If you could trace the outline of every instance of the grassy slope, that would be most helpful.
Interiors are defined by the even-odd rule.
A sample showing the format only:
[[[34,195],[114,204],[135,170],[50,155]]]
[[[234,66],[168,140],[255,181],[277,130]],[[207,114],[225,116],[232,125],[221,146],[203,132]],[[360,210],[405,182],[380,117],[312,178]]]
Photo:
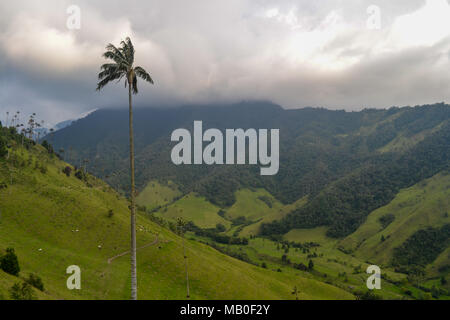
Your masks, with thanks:
[[[334,239],[328,238],[326,235],[327,227],[318,227],[311,229],[294,229],[284,235],[284,239],[291,241],[303,243],[304,242],[315,242],[321,244],[329,243],[334,241]]]
[[[339,240],[328,238],[326,235],[327,227],[320,227],[312,229],[298,229],[292,230],[283,237],[287,240],[297,242],[314,242],[320,244],[318,248],[311,250],[319,256],[313,259],[316,270],[322,273],[326,273],[333,282],[345,288],[354,288],[363,291],[367,290],[366,285],[366,280],[368,276],[365,271],[370,264],[359,257],[355,257],[344,253],[338,249],[339,244]],[[383,281],[382,289],[375,293],[380,295],[385,299],[402,299],[401,288],[390,281]],[[382,273],[392,280],[399,281],[406,278],[406,276],[395,272],[391,269],[383,268]],[[298,260],[306,265],[309,259],[303,254],[297,253],[291,249],[289,257],[294,261]],[[403,286],[411,291],[415,291],[413,287],[407,285]],[[356,272],[354,269],[361,265],[360,271]],[[280,255],[282,251],[278,251],[278,255]]]
[[[315,249],[319,257],[313,259],[317,271],[328,274],[328,280],[337,285],[351,291],[355,289],[365,290],[366,268],[370,262],[384,265],[383,261],[371,259],[376,255],[390,257],[393,248],[399,245],[415,231],[429,225],[442,225],[447,219],[443,215],[449,211],[448,194],[450,180],[448,176],[438,175],[431,179],[401,192],[394,201],[385,208],[381,208],[370,215],[367,221],[356,233],[341,241],[328,238],[325,234],[327,229],[323,227],[305,230],[293,230],[284,236],[286,240],[305,243],[312,241],[320,244],[319,248]],[[283,206],[274,199],[267,191],[260,189],[255,190],[243,189],[236,193],[236,203],[226,211],[226,219],[234,219],[242,216],[256,222],[245,227],[239,232],[239,236],[247,236],[256,234],[261,223],[278,219],[296,207],[301,207],[307,200],[302,198],[292,205]],[[273,241],[258,239],[251,239],[249,245],[240,248],[231,246],[231,250],[238,250],[247,254],[252,261],[260,264],[264,262],[273,270],[278,269],[283,251],[277,250],[277,246]],[[353,257],[339,250],[340,247],[356,249],[358,243],[354,237],[358,235],[370,243],[369,235],[372,231],[375,246],[380,243],[381,234],[388,238],[389,233],[379,232],[381,227],[377,218],[393,210],[399,213],[395,214],[403,219],[397,219],[388,229],[398,224],[392,236],[384,243],[392,245],[386,250],[383,246],[383,255],[376,253],[377,248],[361,246],[355,253]],[[397,299],[402,297],[401,288],[410,290],[418,296],[417,290],[407,284],[399,286],[387,281],[380,293],[384,298]],[[190,206],[176,201],[178,210],[190,208],[186,213],[187,220],[194,218],[198,220],[205,219],[195,214],[195,209],[212,206],[211,204],[205,205],[205,200],[191,194],[193,198]],[[427,268],[429,277],[438,276],[438,268],[449,264],[448,249],[432,264]],[[291,249],[287,256],[295,263],[308,263],[307,255],[296,252]],[[397,281],[404,279],[405,275],[396,273],[390,268],[383,267],[383,272],[391,279]],[[309,276],[310,275],[282,265],[283,273],[293,275]],[[265,196],[272,200],[272,209],[258,197]],[[228,230],[227,234],[233,234],[241,226],[237,226]],[[354,268],[361,265],[361,272],[354,273]],[[394,210],[396,201],[402,203]],[[201,207],[194,202],[200,201]],[[211,215],[216,218],[215,214]]]
[[[262,238],[254,238],[249,240],[249,244],[245,246],[235,245],[219,245],[236,254],[245,254],[252,262],[260,265],[265,264],[269,270],[275,271],[280,270],[280,274],[287,276],[307,278],[325,282],[341,288],[349,292],[353,292],[358,291],[363,292],[367,291],[366,282],[368,276],[365,271],[369,265],[360,259],[344,253],[337,249],[337,240],[333,240],[326,237],[326,227],[306,230],[295,230],[286,235],[285,238],[291,241],[300,242],[308,242],[313,241],[320,244],[320,247],[310,249],[310,252],[303,252],[292,247],[287,252],[276,242]],[[392,280],[398,281],[405,279],[405,275],[396,273],[389,269],[383,269],[383,274],[391,280],[383,281],[382,290],[375,292],[384,299],[402,299],[405,295],[401,292],[402,288],[416,292],[417,290],[408,284],[403,285],[400,287],[392,282]],[[309,260],[312,259],[314,263],[314,272],[303,271],[293,268],[293,265],[288,265],[282,262],[281,257],[285,254],[292,263],[301,263],[308,265]],[[354,271],[357,266],[361,266],[360,271],[355,273]],[[307,255],[317,253],[317,256],[311,258]],[[190,237],[199,238],[191,234]]]
[[[242,236],[256,235],[259,233],[259,229],[262,223],[268,223],[282,218],[290,212],[304,205],[307,201],[307,196],[298,200],[292,204],[282,206],[278,205],[272,210],[262,217],[262,219],[257,222],[246,227],[241,231],[239,235]]]
[[[174,198],[181,195],[181,194],[173,183],[169,182],[168,185],[163,185],[156,181],[150,181],[144,189],[139,194],[136,200],[138,205],[145,206],[149,211],[157,207],[163,206],[173,201]]]
[[[10,181],[11,173],[13,182],[7,189],[0,190],[1,217],[0,224],[0,248],[14,247],[21,263],[21,277],[33,272],[41,276],[46,288],[46,294],[39,293],[40,298],[67,299],[127,299],[129,295],[129,256],[121,257],[108,264],[107,259],[129,249],[129,215],[126,202],[100,181],[90,180],[91,187],[72,176],[68,178],[61,171],[63,163],[53,158],[47,162],[48,172],[44,174],[30,167],[15,169],[0,160],[0,181]],[[222,254],[209,247],[194,241],[188,241],[188,251],[192,299],[292,299],[291,290],[295,284],[301,289],[301,298],[318,299],[353,298],[347,292],[314,280],[275,272],[250,265]],[[138,215],[138,247],[153,242],[158,233],[161,243],[138,251],[138,270],[139,294],[141,299],[183,299],[185,295],[184,268],[180,238]],[[69,291],[66,287],[66,268],[74,263],[82,269],[82,291]],[[0,272],[0,297],[8,298],[7,290],[17,279]],[[107,218],[108,209],[114,209],[114,217]],[[25,151],[22,158],[27,159],[30,155]],[[40,159],[47,158],[41,154]]]
[[[4,300],[9,298],[9,291],[12,286],[16,283],[20,283],[24,281],[24,279],[29,275],[25,275],[25,277],[20,277],[18,278],[14,276],[8,274],[0,270],[0,300]],[[52,297],[44,292],[42,292],[38,290],[34,290],[34,293],[37,299],[42,300],[48,300],[52,299]]]
[[[173,203],[166,205],[157,212],[159,216],[170,219],[175,219],[178,217],[182,217],[188,221],[192,221],[198,226],[204,228],[214,228],[216,224],[220,223],[229,228],[226,233],[232,235],[237,229],[240,236],[245,237],[258,234],[260,225],[281,218],[294,209],[301,206],[308,200],[303,198],[290,205],[283,205],[264,189],[258,189],[254,190],[246,189],[241,189],[236,192],[236,201],[234,205],[226,210],[224,219],[217,214],[220,208],[212,204],[204,198],[194,193],[189,194]],[[255,222],[245,227],[239,226],[231,227],[231,220],[235,219],[240,217],[244,217],[249,221]],[[270,199],[271,207],[259,198],[264,196]]]
[[[443,273],[439,271],[439,269],[444,267],[449,268],[450,266],[450,248],[448,248],[442,252],[436,259],[433,263],[429,264],[426,269],[427,274],[431,276],[432,277],[437,277],[441,275]],[[450,284],[447,284],[447,289],[450,289]]]
[[[203,197],[198,196],[194,193],[190,193],[179,200],[159,210],[158,214],[167,219],[174,219],[181,217],[188,221],[192,221],[198,226],[202,228],[212,228],[216,227],[216,224],[220,223],[227,227],[229,226],[230,222],[218,215],[220,208],[210,203]]]
[[[379,152],[383,153],[390,152],[403,152],[413,147],[430,135],[440,130],[445,122],[442,123],[433,128],[428,130],[424,130],[414,135],[410,136],[402,132],[399,133],[395,139],[394,139],[386,145],[379,149]]]
[[[401,244],[416,231],[431,226],[437,227],[450,222],[448,215],[450,212],[450,175],[439,174],[433,177],[404,190],[399,193],[391,203],[371,213],[364,224],[354,233],[342,241],[341,244],[345,249],[355,251],[356,255],[368,260],[381,264],[388,264],[392,256],[393,249]],[[396,219],[383,231],[378,219],[382,216],[389,213],[394,214]],[[384,242],[380,241],[382,234],[386,239]],[[447,264],[450,263],[447,256]]]
[[[321,273],[326,273],[328,277],[325,281],[330,281],[334,284],[351,291],[356,289],[366,291],[365,282],[368,276],[365,272],[369,259],[365,256],[352,256],[339,250],[341,244],[339,240],[326,237],[327,227],[321,227],[312,229],[293,230],[283,237],[287,240],[304,243],[312,241],[321,244],[318,248],[313,250],[320,256],[313,259],[315,264],[315,269]],[[228,219],[244,216],[250,219],[260,217],[256,222],[244,228],[239,232],[239,236],[248,236],[252,234],[256,234],[260,224],[271,219],[276,219],[285,214],[294,206],[298,207],[305,203],[307,199],[302,199],[291,205],[287,206],[275,205],[276,210],[272,210],[262,201],[257,197],[268,194],[263,190],[254,191],[247,189],[239,191],[236,195],[237,200],[235,205],[228,210],[226,215]],[[285,274],[300,275],[306,277],[310,277],[309,273],[300,272],[280,263],[280,259],[283,254],[283,250],[278,250],[275,242],[258,238],[250,239],[249,246],[228,246],[231,251],[243,252],[254,262],[260,264],[265,263],[273,270],[277,270],[280,266]],[[408,284],[396,285],[387,280],[383,286],[383,290],[378,293],[387,299],[398,299],[403,297],[402,289],[413,291],[418,298],[418,291]],[[291,249],[287,255],[291,261],[297,263],[301,262],[307,265],[309,259],[306,254]],[[405,279],[405,275],[394,272],[392,268],[383,268],[383,273],[393,280],[397,281]],[[448,256],[443,253],[436,261],[436,265],[433,270],[437,270],[441,266],[447,264]],[[240,226],[235,226],[226,233],[232,235]],[[360,272],[354,273],[356,266],[361,266]],[[258,215],[258,212],[264,212],[266,215]],[[418,216],[423,218],[423,214]],[[406,196],[410,198],[411,194]]]
[[[448,215],[450,211],[450,175],[442,173],[401,191],[391,203],[371,213],[364,224],[353,234],[342,240],[331,239],[326,236],[326,226],[312,229],[300,229],[292,230],[283,237],[288,241],[303,242],[312,241],[321,244],[316,253],[325,255],[314,260],[317,270],[333,275],[338,273],[346,272],[349,284],[353,286],[358,284],[358,277],[364,278],[364,274],[353,274],[353,268],[361,263],[363,271],[370,264],[374,263],[381,266],[383,271],[389,278],[397,281],[402,279],[406,276],[394,272],[388,265],[393,253],[393,249],[399,246],[416,231],[431,226],[438,227],[450,222]],[[438,268],[450,265],[450,249],[446,249],[432,264],[427,266],[427,279],[440,276]],[[395,298],[400,293],[400,289],[387,282],[380,294],[387,298]],[[395,214],[395,220],[383,230],[378,218],[388,214]],[[411,290],[417,297],[416,289],[404,284],[403,288]],[[429,287],[439,280],[431,280],[422,284]],[[341,252],[339,248],[352,251],[352,256]],[[383,243],[381,240],[382,235],[387,239]]]
[[[249,189],[241,189],[236,192],[236,201],[226,212],[226,217],[231,220],[242,216],[251,221],[256,221],[265,216],[274,212],[278,211],[282,208],[282,204],[278,201],[264,189],[258,189],[253,191]],[[258,198],[260,197],[267,197],[270,201],[272,203],[272,207],[270,207],[263,201]]]

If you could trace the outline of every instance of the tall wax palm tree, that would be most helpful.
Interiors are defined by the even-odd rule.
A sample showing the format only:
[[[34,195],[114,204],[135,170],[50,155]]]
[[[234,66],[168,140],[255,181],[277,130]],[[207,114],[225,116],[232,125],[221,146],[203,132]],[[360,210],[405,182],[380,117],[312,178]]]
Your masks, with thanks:
[[[99,81],[97,85],[97,90],[100,90],[109,83],[113,81],[120,81],[125,77],[125,87],[128,86],[129,104],[129,134],[131,190],[130,199],[131,197],[131,205],[130,209],[131,213],[131,299],[137,300],[136,248],[135,210],[135,170],[134,147],[133,125],[132,94],[138,94],[137,79],[138,77],[152,84],[154,83],[151,77],[144,68],[138,66],[134,66],[134,60],[135,50],[131,40],[128,36],[125,41],[121,41],[119,48],[110,43],[106,47],[106,51],[102,56],[111,62],[101,65],[101,70],[98,76]]]

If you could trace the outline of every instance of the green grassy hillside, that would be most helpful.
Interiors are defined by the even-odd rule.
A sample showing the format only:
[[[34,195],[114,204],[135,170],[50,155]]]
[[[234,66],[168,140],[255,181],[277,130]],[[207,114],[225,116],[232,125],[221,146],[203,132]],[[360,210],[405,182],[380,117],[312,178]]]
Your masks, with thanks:
[[[207,201],[204,197],[201,197],[194,193],[190,193],[179,200],[158,210],[158,214],[166,219],[170,219],[175,220],[180,217],[188,221],[192,221],[198,226],[202,228],[213,228],[220,223],[225,226],[229,226],[230,222],[218,215],[220,208]]]
[[[35,146],[29,151],[14,145],[8,160],[0,159],[0,181],[3,186],[0,190],[0,250],[13,247],[17,253],[21,268],[20,279],[0,272],[0,298],[9,299],[8,288],[32,272],[40,276],[45,284],[45,293],[35,291],[40,299],[129,299],[129,257],[126,253],[129,247],[129,214],[126,201],[105,184],[89,175],[84,181],[74,177],[73,170],[69,178],[61,171],[67,165],[47,153],[41,146]],[[302,299],[352,299],[351,294],[339,288],[314,280],[290,274],[279,273],[254,266],[232,258],[196,241],[187,241],[187,250],[192,299],[293,299],[291,292],[294,286],[299,287]],[[138,229],[138,275],[139,295],[140,299],[185,299],[185,280],[181,238],[148,220],[143,213],[139,213],[137,221]],[[81,269],[82,289],[71,291],[66,288],[66,267],[77,264]],[[192,200],[189,196],[185,204]]]
[[[245,217],[248,221],[256,221],[267,215],[278,211],[282,208],[282,204],[271,195],[267,191],[263,189],[249,190],[251,189],[241,189],[236,192],[236,201],[226,212],[226,217],[231,220],[241,217]]]
[[[346,250],[354,252],[354,254],[368,260],[381,264],[389,264],[392,257],[394,248],[398,247],[417,231],[429,227],[439,227],[450,222],[450,175],[441,173],[429,179],[423,181],[410,188],[400,191],[392,202],[385,206],[376,210],[369,215],[365,223],[354,233],[341,241],[340,245]],[[382,223],[385,218],[387,226]],[[450,261],[447,255],[447,265]]]
[[[412,135],[408,132],[399,132],[393,140],[378,150],[382,153],[389,152],[403,152],[411,148],[417,144],[422,141],[427,137],[439,131],[443,126],[445,122],[443,122],[430,129],[424,130]]]
[[[327,237],[327,227],[321,227],[310,229],[294,229],[283,236],[285,240],[301,243],[311,241],[320,245],[316,250],[318,257],[313,260],[319,271],[338,276],[338,280],[344,278],[350,283],[358,283],[355,278],[361,277],[366,267],[370,264],[375,264],[380,266],[391,282],[380,293],[386,298],[392,298],[405,292],[412,292],[412,297],[421,298],[425,293],[417,291],[417,287],[432,289],[433,285],[448,290],[450,286],[441,283],[441,278],[448,278],[450,267],[450,252],[448,248],[439,254],[436,259],[423,268],[424,273],[419,276],[411,274],[411,278],[407,281],[407,275],[395,272],[398,266],[393,266],[393,258],[396,248],[403,246],[408,239],[421,230],[425,230],[429,227],[440,228],[450,222],[450,177],[448,173],[442,172],[409,188],[401,190],[389,204],[372,212],[356,232],[341,240]],[[357,268],[360,264],[361,268]]]
[[[243,237],[247,237],[259,234],[259,228],[262,223],[267,223],[283,217],[288,213],[306,203],[307,199],[305,198],[300,199],[292,204],[284,205],[273,197],[270,193],[263,189],[240,189],[235,193],[236,201],[231,207],[223,210],[197,194],[191,193],[172,203],[165,205],[157,211],[157,215],[164,218],[174,220],[179,217],[192,222],[202,228],[214,228],[219,223],[225,226],[227,229],[226,233],[230,235],[234,234]],[[152,189],[159,190],[162,188],[168,188],[157,184],[150,183],[150,185],[157,186]],[[217,213],[222,210],[222,217]],[[242,219],[242,222],[235,221]],[[139,197],[143,197],[141,193]]]
[[[255,235],[259,234],[261,224],[265,223],[269,223],[273,221],[278,220],[282,218],[290,212],[304,205],[307,201],[307,196],[298,200],[292,204],[284,205],[282,206],[278,205],[274,208],[268,212],[260,219],[256,222],[245,227],[242,230],[239,234],[241,236],[246,236]]]
[[[300,243],[311,242],[318,244],[313,250],[316,256],[313,260],[317,271],[327,274],[327,278],[336,283],[346,288],[353,288],[364,291],[365,287],[365,281],[367,278],[366,269],[370,264],[362,258],[347,254],[339,250],[339,240],[330,238],[326,236],[327,227],[318,227],[313,229],[294,229],[284,236],[286,240]],[[383,299],[401,299],[405,298],[404,291],[409,290],[415,293],[415,298],[419,297],[418,290],[406,282],[406,275],[395,272],[393,268],[383,268],[382,271],[383,278],[381,290],[377,290],[376,294],[380,295]],[[304,254],[300,262],[306,264],[308,260]],[[293,253],[294,257],[300,254]]]
[[[138,205],[143,206],[150,210],[163,206],[173,201],[177,197],[181,195],[175,184],[169,181],[167,185],[163,185],[157,181],[150,181],[144,189],[139,194],[136,199]]]
[[[289,212],[304,205],[308,199],[301,199],[293,204],[284,206],[279,203],[263,189],[242,189],[236,193],[236,203],[225,211],[224,217],[229,220],[245,217],[244,224],[233,225],[225,233],[231,236],[250,237],[248,245],[225,245],[221,243],[214,244],[224,247],[226,251],[258,265],[264,265],[273,270],[281,269],[284,274],[295,274],[327,282],[352,292],[365,290],[366,268],[371,264],[381,265],[385,279],[382,291],[376,293],[385,299],[422,298],[427,294],[420,287],[431,289],[434,286],[443,287],[437,283],[449,267],[448,250],[440,254],[436,261],[426,267],[425,274],[418,283],[409,283],[406,274],[397,272],[395,267],[389,264],[393,250],[401,245],[415,232],[429,226],[440,227],[448,221],[448,190],[450,190],[450,180],[448,175],[441,173],[410,188],[401,191],[390,205],[370,213],[368,220],[352,235],[344,239],[335,239],[327,236],[328,227],[320,227],[309,229],[294,229],[283,236],[283,241],[304,244],[311,243],[318,244],[305,252],[291,248],[287,253],[281,242],[251,237],[257,235],[261,223],[281,218]],[[313,273],[297,271],[294,265],[300,263],[307,265],[310,259],[314,261],[315,268]],[[366,246],[371,238],[371,232],[376,245],[390,244],[389,249]],[[192,238],[210,243],[215,241],[191,233]],[[387,229],[397,226],[391,234],[386,233],[383,243],[381,238]],[[281,258],[285,254],[292,264],[286,264]],[[385,250],[386,259],[382,260],[383,255],[378,254],[377,250]],[[359,235],[361,239],[359,250],[356,239]],[[354,248],[350,247],[352,243],[357,243]],[[439,297],[446,299],[445,293]],[[192,220],[188,214],[185,219]],[[195,196],[197,202],[201,197]],[[398,213],[390,215],[390,211]],[[195,212],[191,205],[191,212]],[[379,259],[373,259],[375,255]]]

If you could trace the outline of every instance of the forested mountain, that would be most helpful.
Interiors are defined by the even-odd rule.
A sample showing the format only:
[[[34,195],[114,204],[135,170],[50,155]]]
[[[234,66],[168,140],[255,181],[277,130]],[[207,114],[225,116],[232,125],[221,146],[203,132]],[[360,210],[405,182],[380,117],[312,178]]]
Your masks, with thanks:
[[[256,298],[248,287],[256,288],[260,284],[274,286],[274,290],[263,292],[266,298],[290,298],[293,280],[302,289],[303,298],[449,299],[450,151],[450,106],[444,104],[352,112],[317,109],[286,110],[272,103],[248,102],[229,106],[190,106],[168,109],[137,109],[136,114],[136,151],[138,167],[138,235],[140,260],[141,282],[156,278],[147,270],[158,270],[158,290],[143,290],[141,296],[151,298],[180,298],[184,291],[182,255],[176,224],[178,218],[186,221],[186,238],[190,253],[189,276],[193,281],[192,291],[196,298]],[[17,253],[22,270],[19,276],[0,271],[0,298],[8,298],[10,289],[28,272],[37,272],[46,288],[35,292],[39,298],[122,298],[128,282],[128,259],[119,259],[129,243],[127,202],[123,195],[128,190],[127,125],[125,110],[99,110],[48,136],[39,143],[17,133],[14,128],[0,128],[0,200],[2,211],[0,227],[9,232],[0,232],[0,261],[13,247]],[[192,129],[194,120],[203,120],[203,128],[249,128],[280,129],[280,171],[276,176],[261,176],[259,166],[210,166],[202,165],[175,166],[171,161],[171,132],[178,128]],[[92,268],[85,276],[91,289],[75,297],[65,289],[64,267],[67,256],[83,261]],[[366,268],[374,263],[383,269],[383,289],[372,296],[366,292]],[[102,290],[110,277],[119,277],[120,288],[112,285]],[[248,274],[244,287],[233,274]],[[175,276],[177,289],[167,292],[162,289],[171,287]],[[46,269],[48,256],[52,258],[54,268]],[[108,181],[109,185],[87,173],[84,169]],[[217,268],[225,264],[228,271],[217,273]],[[203,275],[217,276],[213,281]],[[223,288],[223,283],[233,283]],[[123,194],[116,193],[111,186]]]
[[[162,183],[174,182],[182,194],[196,192],[213,204],[226,209],[234,204],[236,191],[242,188],[263,188],[283,204],[291,204],[307,195],[308,201],[304,206],[294,209],[280,220],[263,224],[260,230],[264,235],[283,234],[294,228],[311,228],[319,226],[329,226],[327,235],[333,237],[343,237],[355,231],[364,221],[370,212],[389,203],[400,190],[448,169],[450,162],[450,105],[441,104],[380,110],[367,109],[360,112],[333,111],[313,108],[286,110],[269,102],[245,102],[232,105],[191,106],[175,108],[142,108],[135,111],[137,182],[140,191],[151,181],[156,180]],[[171,162],[170,151],[175,144],[169,140],[173,129],[184,128],[191,130],[195,120],[203,120],[203,130],[210,128],[227,129],[237,128],[280,129],[280,169],[276,176],[260,176],[258,166],[210,166],[202,165],[176,166]],[[128,190],[128,133],[127,110],[118,110],[100,110],[47,137],[57,150],[64,149],[65,160],[79,166],[86,166],[88,171],[104,179],[117,189]]]

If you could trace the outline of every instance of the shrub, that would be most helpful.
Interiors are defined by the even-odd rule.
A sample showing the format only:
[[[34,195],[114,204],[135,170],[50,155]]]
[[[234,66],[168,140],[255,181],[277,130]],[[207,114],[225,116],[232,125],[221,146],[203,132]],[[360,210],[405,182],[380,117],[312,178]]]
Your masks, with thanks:
[[[362,266],[361,264],[359,265],[354,267],[353,270],[353,274],[358,274],[363,272],[362,270]]]
[[[84,172],[82,171],[84,170],[77,170],[75,173],[75,177],[76,177],[80,180],[85,180],[86,177]]]
[[[412,291],[408,289],[404,288],[403,287],[402,291],[405,295],[412,296]]]
[[[0,260],[0,269],[1,269],[5,272],[15,276],[19,276],[18,275],[20,271],[20,268],[17,256],[13,248],[8,248],[6,251],[6,255],[3,256]]]
[[[70,177],[72,170],[73,169],[69,166],[67,166],[62,170],[64,174],[66,174],[67,177]]]
[[[47,166],[46,168],[45,164],[42,164],[40,168],[40,172],[43,174],[46,174],[47,172]]]
[[[50,144],[45,140],[42,142],[42,146],[46,149],[49,154],[53,154],[54,152],[53,146]]]
[[[294,268],[299,269],[297,270],[307,271],[308,269],[306,265],[302,263],[298,263],[300,264],[294,264]]]
[[[8,154],[7,143],[5,138],[1,137],[0,138],[0,157],[4,157]]]
[[[41,278],[38,276],[32,273],[31,273],[27,279],[24,281],[30,285],[41,291],[44,291],[44,285]]]
[[[395,215],[391,214],[393,213],[388,213],[379,218],[378,221],[382,227],[384,229],[392,223],[395,219]]]
[[[423,293],[420,293],[418,299],[421,300],[432,300],[433,297],[432,297],[431,293],[427,292]]]
[[[112,218],[114,214],[114,212],[111,208],[108,212],[107,216],[108,218]]]
[[[265,203],[269,208],[272,208],[272,201],[270,197],[263,195],[264,196],[259,196],[258,199]]]
[[[22,284],[18,283],[16,283],[11,287],[10,291],[10,295],[13,300],[36,300],[36,298],[32,288],[28,283],[24,282]]]
[[[232,220],[232,224],[233,226],[244,225],[248,222],[247,221],[246,217],[242,216],[239,217]]]
[[[355,296],[356,296],[358,300],[382,300],[382,297],[376,294],[371,291],[362,292],[358,291],[359,292],[355,292]]]

